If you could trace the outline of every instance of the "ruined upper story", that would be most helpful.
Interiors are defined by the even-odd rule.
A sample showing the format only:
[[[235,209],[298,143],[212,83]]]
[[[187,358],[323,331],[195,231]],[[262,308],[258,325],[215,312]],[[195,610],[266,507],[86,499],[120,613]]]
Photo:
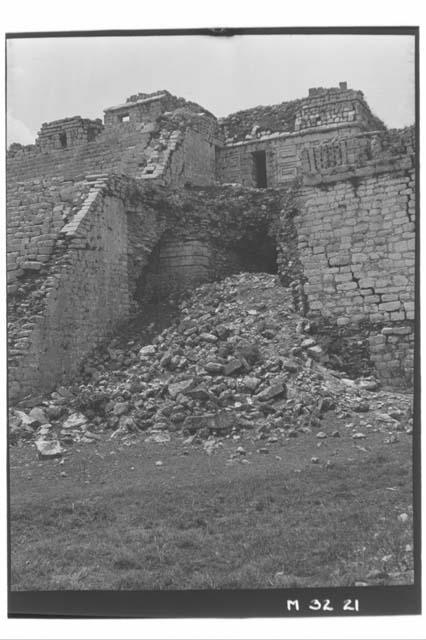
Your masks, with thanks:
[[[203,186],[218,183],[235,183],[258,188],[287,186],[303,168],[303,150],[337,140],[362,135],[383,134],[387,128],[371,111],[361,91],[349,89],[344,81],[336,88],[310,88],[307,97],[270,106],[260,106],[232,114],[220,120],[200,105],[175,96],[164,90],[149,94],[141,93],[129,97],[125,102],[105,109],[103,121],[76,116],[42,124],[34,146],[11,145],[8,154],[7,170],[9,180],[24,180],[65,175],[71,177],[94,173],[118,173],[175,186],[190,184]]]

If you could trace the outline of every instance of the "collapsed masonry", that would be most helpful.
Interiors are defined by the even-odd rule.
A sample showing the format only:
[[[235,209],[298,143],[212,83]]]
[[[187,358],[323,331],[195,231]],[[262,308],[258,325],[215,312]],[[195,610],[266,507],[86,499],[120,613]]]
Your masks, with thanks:
[[[309,90],[308,98],[239,112],[219,121],[203,107],[165,92],[134,95],[123,104],[105,110],[104,122],[76,117],[43,124],[34,146],[10,145],[7,161],[7,205],[9,394],[12,401],[50,389],[73,374],[88,353],[147,300],[241,271],[278,272],[281,282],[292,289],[295,310],[355,334],[361,326],[368,336],[371,358],[383,383],[405,385],[413,381],[415,238],[415,153],[413,128],[390,132],[371,112],[360,91],[349,90],[343,82],[338,88]]]

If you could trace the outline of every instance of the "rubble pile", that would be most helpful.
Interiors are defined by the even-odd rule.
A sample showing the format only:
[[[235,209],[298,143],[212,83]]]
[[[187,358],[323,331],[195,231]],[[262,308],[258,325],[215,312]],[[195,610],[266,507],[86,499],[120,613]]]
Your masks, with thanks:
[[[242,273],[218,282],[203,285],[181,300],[177,319],[145,345],[142,332],[131,335],[125,331],[95,353],[85,362],[78,382],[58,389],[32,406],[11,408],[9,424],[12,442],[35,439],[40,458],[58,457],[61,447],[77,442],[90,443],[108,437],[133,438],[143,433],[147,441],[162,443],[170,440],[170,433],[175,432],[188,443],[203,444],[208,454],[222,437],[234,437],[243,431],[255,439],[276,442],[314,432],[319,439],[326,437],[323,430],[324,419],[329,411],[343,418],[369,413],[366,428],[381,428],[384,424],[389,431],[410,430],[412,426],[410,397],[381,391],[375,378],[352,379],[330,368],[327,354],[311,334],[310,322],[293,311],[291,290],[281,286],[277,275]],[[354,426],[353,439],[363,439],[359,419]]]

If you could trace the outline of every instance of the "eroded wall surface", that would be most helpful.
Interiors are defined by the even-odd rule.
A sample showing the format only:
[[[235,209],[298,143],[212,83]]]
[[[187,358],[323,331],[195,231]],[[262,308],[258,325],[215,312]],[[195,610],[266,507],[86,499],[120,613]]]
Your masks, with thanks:
[[[161,232],[161,223],[149,208],[135,205],[133,184],[127,178],[113,178],[93,181],[83,204],[69,222],[63,226],[49,261],[34,279],[24,277],[16,294],[9,299],[9,392],[12,399],[41,392],[52,388],[75,373],[83,358],[121,322],[127,318],[131,310],[133,273],[129,268],[132,255],[130,248],[135,236],[130,237],[128,215],[137,216],[139,233],[144,238],[146,254],[150,253]]]
[[[311,313],[334,318],[339,326],[367,323],[371,326],[370,347],[375,364],[382,379],[387,382],[412,381],[413,371],[415,282],[415,180],[413,131],[399,136],[399,145],[394,146],[395,140],[381,140],[374,136],[365,136],[306,151],[304,159],[306,176],[305,184],[300,193],[300,206],[297,218],[299,254],[307,281],[304,288]]]
[[[282,206],[282,194],[271,190],[266,192],[240,187],[206,187],[173,191],[169,188],[152,187],[145,182],[121,176],[93,176],[68,188],[76,195],[73,212],[57,232],[47,261],[34,273],[25,271],[17,277],[16,288],[9,298],[9,393],[12,401],[46,391],[71,378],[77,371],[84,357],[135,311],[142,311],[150,292],[158,297],[172,293],[179,293],[198,284],[257,266],[247,265],[247,245],[254,251],[262,238],[275,239],[277,218]]]

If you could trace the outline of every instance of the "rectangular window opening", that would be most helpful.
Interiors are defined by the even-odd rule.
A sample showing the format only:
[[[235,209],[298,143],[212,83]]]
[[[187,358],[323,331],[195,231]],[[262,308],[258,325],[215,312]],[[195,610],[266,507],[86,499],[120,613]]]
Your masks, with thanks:
[[[119,121],[122,123],[129,122],[130,120],[130,115],[128,114],[124,114],[119,116]]]
[[[66,132],[63,132],[59,134],[59,140],[62,148],[66,148],[67,146],[67,136]]]
[[[89,128],[87,132],[87,141],[90,142],[94,140],[96,136],[95,131],[93,128]]]
[[[255,186],[258,188],[267,188],[267,182],[266,159],[266,151],[257,151],[253,153],[254,171]]]

